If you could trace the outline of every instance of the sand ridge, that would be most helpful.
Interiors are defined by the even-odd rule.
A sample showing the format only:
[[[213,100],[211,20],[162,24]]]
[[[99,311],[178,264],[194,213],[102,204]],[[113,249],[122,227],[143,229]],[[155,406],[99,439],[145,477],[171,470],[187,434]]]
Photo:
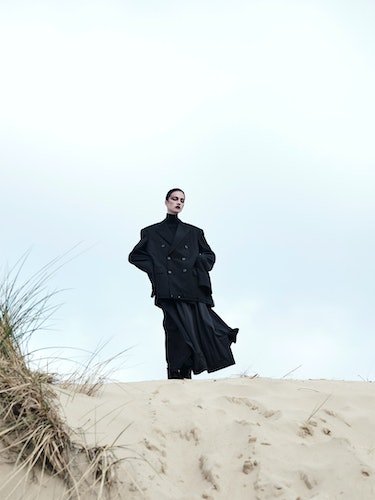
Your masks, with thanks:
[[[105,385],[97,396],[92,397],[59,389],[60,400],[67,422],[90,444],[115,444],[115,454],[121,461],[118,466],[120,485],[113,498],[164,500],[269,499],[278,498],[283,500],[328,499],[375,499],[375,385],[365,381],[293,380],[239,377],[227,379],[151,381]],[[39,498],[60,498],[47,496],[52,486],[50,481],[43,489],[39,488]]]

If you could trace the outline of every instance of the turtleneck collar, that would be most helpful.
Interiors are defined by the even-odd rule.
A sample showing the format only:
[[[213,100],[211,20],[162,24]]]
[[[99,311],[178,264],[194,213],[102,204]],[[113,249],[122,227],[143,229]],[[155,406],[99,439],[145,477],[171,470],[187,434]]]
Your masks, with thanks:
[[[166,220],[165,218],[167,224],[178,224],[179,222],[179,220],[177,214],[168,214],[167,212],[166,218]]]

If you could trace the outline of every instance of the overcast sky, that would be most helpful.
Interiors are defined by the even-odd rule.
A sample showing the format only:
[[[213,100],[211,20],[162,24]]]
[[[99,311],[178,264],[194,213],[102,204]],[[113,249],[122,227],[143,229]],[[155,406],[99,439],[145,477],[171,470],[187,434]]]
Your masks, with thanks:
[[[237,363],[233,367],[199,378],[257,374],[268,377],[325,378],[374,380],[375,376],[374,262],[375,248],[375,3],[371,0],[259,1],[252,0],[56,1],[0,1],[0,140],[1,228],[0,267],[3,272],[30,249],[21,280],[69,249],[74,259],[64,265],[51,280],[50,288],[63,290],[55,300],[63,303],[53,318],[52,329],[35,334],[30,344],[33,349],[51,348],[39,353],[84,362],[79,348],[91,351],[106,343],[99,356],[106,359],[127,348],[126,354],[115,361],[114,379],[132,381],[166,378],[161,310],[153,305],[147,276],[127,262],[128,254],[139,239],[140,228],[165,218],[164,195],[171,187],[181,187],[187,195],[181,219],[202,228],[218,259],[211,274],[216,312],[240,332],[233,350]],[[67,370],[64,360],[53,364],[55,370]]]

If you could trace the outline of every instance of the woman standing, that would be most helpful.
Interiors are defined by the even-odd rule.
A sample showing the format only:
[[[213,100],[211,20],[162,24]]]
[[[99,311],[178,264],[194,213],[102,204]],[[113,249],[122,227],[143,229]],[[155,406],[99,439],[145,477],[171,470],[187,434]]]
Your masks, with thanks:
[[[141,239],[129,255],[129,262],[148,274],[152,287],[151,297],[155,297],[155,304],[163,310],[164,316],[165,343],[168,378],[173,379],[191,378],[191,373],[198,374],[205,370],[212,372],[229,366],[235,363],[230,346],[232,342],[236,342],[237,329],[230,328],[212,309],[214,305],[209,273],[215,262],[215,255],[206,241],[203,230],[181,221],[178,217],[184,206],[185,194],[180,188],[174,188],[167,193],[165,203],[167,210],[166,218],[162,222],[151,225],[141,230]]]

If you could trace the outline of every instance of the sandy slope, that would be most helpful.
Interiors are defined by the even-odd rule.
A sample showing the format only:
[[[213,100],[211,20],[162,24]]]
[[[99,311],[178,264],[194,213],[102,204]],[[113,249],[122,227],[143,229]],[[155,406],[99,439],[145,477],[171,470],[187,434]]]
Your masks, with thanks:
[[[353,382],[318,380],[280,380],[244,377],[231,379],[179,381],[155,381],[106,385],[96,397],[60,391],[61,402],[69,425],[84,435],[87,443],[103,445],[116,443],[115,455],[123,460],[118,470],[122,485],[112,498],[166,500],[225,499],[338,499],[352,500],[375,499],[375,384],[368,382]],[[60,484],[54,479],[41,488],[34,484],[27,487],[27,494],[20,485],[14,498],[58,499],[61,494]],[[0,470],[3,476],[9,473],[9,466],[2,464]]]

